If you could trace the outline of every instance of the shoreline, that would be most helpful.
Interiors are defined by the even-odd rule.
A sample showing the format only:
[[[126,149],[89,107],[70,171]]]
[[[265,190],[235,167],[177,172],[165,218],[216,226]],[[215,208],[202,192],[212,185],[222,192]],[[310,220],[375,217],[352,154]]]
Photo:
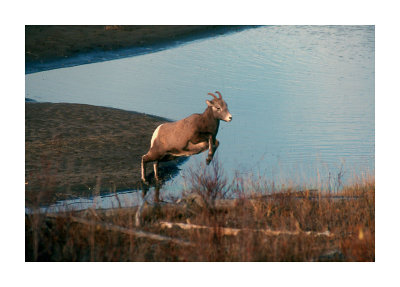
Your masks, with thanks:
[[[231,186],[227,188],[238,198],[233,199],[220,189],[217,197],[207,196],[198,189],[192,189],[190,194],[181,200],[169,203],[161,202],[148,203],[144,201],[140,206],[103,209],[69,210],[61,213],[41,212],[25,213],[25,261],[32,261],[217,261],[305,261],[375,261],[375,181],[362,181],[345,189],[342,194],[346,197],[351,196],[352,200],[342,199],[333,200],[329,197],[310,198],[307,191],[300,197],[290,189],[264,196],[266,190],[261,189],[244,196],[240,187]],[[203,182],[204,187],[210,184],[214,179],[210,178]]]
[[[189,42],[205,38],[241,31],[255,26],[219,26],[215,25],[195,26],[172,26],[166,25],[158,26],[132,26],[130,25],[122,26],[38,26],[27,25],[25,28],[25,74],[55,69],[105,61],[140,55],[159,51]]]
[[[90,105],[38,102],[32,99],[25,98],[25,198],[26,206],[37,206],[75,197],[91,196],[124,190],[140,190],[142,186],[140,178],[140,157],[146,153],[154,130],[159,124],[172,120],[153,115],[148,115],[143,113]],[[25,30],[25,74],[54,69],[97,62],[155,52],[192,41],[248,29],[251,26],[36,26],[26,25]],[[165,179],[175,176],[179,171],[179,166],[185,159],[160,165],[160,176]]]
[[[168,119],[138,112],[85,104],[39,102],[25,97],[25,261],[70,261],[113,262],[117,261],[188,262],[263,262],[364,261],[375,262],[375,176],[361,175],[353,184],[341,185],[342,169],[334,181],[339,187],[330,185],[323,185],[318,171],[317,189],[298,189],[290,179],[282,185],[270,184],[261,177],[248,176],[247,172],[235,172],[233,182],[228,181],[216,159],[204,174],[201,169],[192,169],[186,177],[182,196],[164,194],[160,201],[160,184],[154,184],[154,175],[149,166],[147,175],[153,189],[141,183],[140,167],[141,156],[148,151],[153,130]],[[112,60],[106,57],[123,56],[120,48],[102,50],[93,45],[88,53],[79,48],[77,53],[60,60],[44,60],[35,67],[62,68],[55,65],[82,65],[84,60]],[[159,168],[161,180],[166,181],[176,175],[183,160]],[[164,49],[181,43],[182,38],[161,46],[160,42],[143,47],[144,54],[154,52],[157,45]],[[133,194],[139,204],[128,206],[129,197],[119,196],[117,192],[129,189],[143,192]],[[45,40],[50,52],[59,52],[55,42]],[[78,197],[86,208],[74,209],[74,198]],[[100,196],[115,200],[115,204],[101,201]],[[107,26],[108,31],[120,31],[120,26]],[[138,105],[132,105],[131,110],[141,109]],[[127,47],[129,53],[139,48]],[[57,210],[57,205],[62,206],[66,210]]]
[[[26,206],[37,206],[75,197],[81,197],[111,193],[123,190],[141,189],[140,170],[140,157],[147,152],[154,129],[160,124],[170,121],[168,119],[136,112],[98,106],[79,104],[55,103],[25,102],[25,198]],[[179,173],[179,166],[184,160],[167,163],[160,167],[160,175],[165,181]],[[148,176],[152,178],[151,172]]]

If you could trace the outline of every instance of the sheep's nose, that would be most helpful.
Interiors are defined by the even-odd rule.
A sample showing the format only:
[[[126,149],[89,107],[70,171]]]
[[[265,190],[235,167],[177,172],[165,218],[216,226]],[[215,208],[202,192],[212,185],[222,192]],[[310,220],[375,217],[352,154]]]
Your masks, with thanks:
[[[232,116],[229,116],[229,120],[231,121],[232,120]]]

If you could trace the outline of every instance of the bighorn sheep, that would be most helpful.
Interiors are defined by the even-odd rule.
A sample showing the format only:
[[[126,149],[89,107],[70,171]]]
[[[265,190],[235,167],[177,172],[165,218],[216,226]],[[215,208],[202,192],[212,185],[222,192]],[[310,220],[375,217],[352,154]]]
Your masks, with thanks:
[[[181,156],[188,156],[200,153],[208,149],[208,156],[206,160],[207,165],[212,161],[215,152],[219,145],[219,141],[216,138],[220,120],[228,122],[232,121],[232,116],[229,112],[228,107],[222,97],[220,92],[216,91],[219,96],[218,98],[212,93],[207,93],[214,98],[212,101],[206,100],[207,106],[206,110],[201,114],[192,114],[191,116],[175,122],[170,122],[159,125],[155,130],[152,137],[150,149],[146,154],[142,156],[141,167],[141,177],[143,182],[146,182],[145,176],[146,172],[146,162],[154,162],[154,175],[157,181],[159,180],[158,173],[158,163],[164,161],[169,161]]]

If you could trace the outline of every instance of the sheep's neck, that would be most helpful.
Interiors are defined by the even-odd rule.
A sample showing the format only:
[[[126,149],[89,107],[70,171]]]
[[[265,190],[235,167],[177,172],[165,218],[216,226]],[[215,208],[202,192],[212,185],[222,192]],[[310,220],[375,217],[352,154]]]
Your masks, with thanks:
[[[208,106],[202,115],[201,115],[203,120],[202,122],[204,125],[204,127],[207,127],[208,132],[215,134],[217,133],[219,126],[219,124],[220,120],[215,118],[211,107]]]

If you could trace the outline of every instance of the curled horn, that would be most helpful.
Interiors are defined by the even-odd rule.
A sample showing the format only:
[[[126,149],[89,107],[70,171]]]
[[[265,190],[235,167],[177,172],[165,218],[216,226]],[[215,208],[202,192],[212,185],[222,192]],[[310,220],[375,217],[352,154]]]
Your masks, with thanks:
[[[218,99],[213,93],[209,93],[207,94],[213,97],[215,97],[213,98],[217,100]]]
[[[222,99],[222,96],[220,92],[218,91],[214,92],[217,93],[219,95],[219,99]]]

